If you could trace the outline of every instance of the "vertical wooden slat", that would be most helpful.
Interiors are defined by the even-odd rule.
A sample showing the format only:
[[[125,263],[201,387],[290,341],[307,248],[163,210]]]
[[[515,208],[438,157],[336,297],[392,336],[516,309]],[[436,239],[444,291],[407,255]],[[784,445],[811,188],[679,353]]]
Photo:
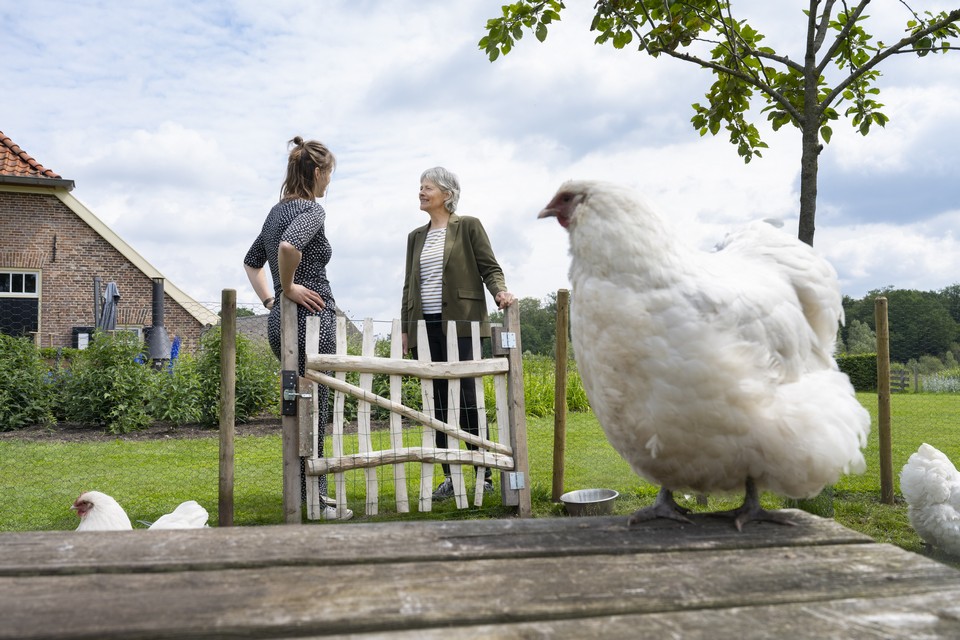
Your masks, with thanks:
[[[298,378],[298,392],[302,394],[298,401],[299,451],[300,456],[316,459],[318,451],[319,416],[318,393],[317,384],[304,378]],[[319,478],[315,476],[307,476],[305,481],[307,492],[306,500],[307,508],[307,518],[313,520],[320,519],[326,507],[325,501],[322,505],[319,489]],[[320,318],[316,316],[307,316],[305,327],[305,354],[314,355],[319,354]]]
[[[343,441],[344,437],[344,410],[345,398],[342,392],[336,391],[334,398],[334,413],[332,427],[332,442],[334,458],[342,457],[344,453]],[[334,473],[335,491],[338,517],[344,517],[347,507],[345,477],[343,472]],[[346,325],[346,317],[338,314],[336,324],[336,354],[343,355],[347,354]],[[346,372],[336,372],[335,377],[340,380],[346,380]]]
[[[552,500],[557,503],[564,492],[565,474],[566,427],[567,409],[567,369],[568,347],[569,291],[561,288],[557,293],[556,306],[555,365],[554,434],[553,461]]]
[[[233,526],[234,517],[234,446],[235,424],[236,374],[236,290],[224,289],[222,293],[221,314],[221,361],[219,443],[219,457],[218,522],[221,527]]]
[[[459,429],[461,412],[460,401],[460,386],[461,382],[459,378],[448,379],[447,414],[448,425]],[[457,508],[463,509],[468,506],[462,465],[456,464],[450,464],[451,477]],[[447,362],[459,362],[459,355],[457,326],[455,321],[448,321],[446,334],[447,342]],[[448,435],[447,449],[459,449],[461,440]]]
[[[875,317],[877,349],[878,428],[879,442],[881,493],[881,501],[886,504],[894,504],[892,457],[890,370],[889,353],[888,302],[884,296],[875,299]]]
[[[300,467],[298,434],[299,430],[297,416],[282,416],[281,422],[282,430],[283,499],[284,522],[290,524],[301,524]],[[281,295],[279,300],[281,305],[281,369],[298,372],[298,335],[297,304],[288,299],[285,295]]]
[[[493,376],[497,421],[497,441],[502,444],[506,444],[511,447],[511,455],[513,455],[512,446],[512,431],[510,423],[508,392],[508,374],[497,374]],[[500,475],[501,481],[501,497],[503,506],[517,506],[519,502],[518,492],[509,488],[507,472],[501,471]]]
[[[403,463],[394,464],[394,485],[396,501],[396,506],[398,513],[409,513],[409,504],[406,480],[405,467]],[[395,450],[403,448],[403,437],[401,416],[394,412],[390,412],[389,421],[391,448]],[[390,358],[399,359],[403,358],[402,347],[402,333],[400,319],[394,319],[392,323],[391,340],[391,351]],[[392,374],[389,378],[390,386],[390,399],[401,404],[403,400],[402,383],[402,376]]]
[[[510,440],[515,462],[515,472],[522,474],[523,485],[517,493],[518,503],[518,516],[523,517],[531,517],[532,513],[527,445],[521,334],[520,336],[519,303],[508,306],[504,315],[504,330],[515,334],[515,344],[508,352],[509,369],[508,378],[508,399],[510,418]]]
[[[478,419],[478,434],[483,439],[487,439],[488,428],[486,414],[483,378],[479,376],[473,380],[476,388]],[[482,359],[480,336],[480,323],[475,321],[470,323],[470,331],[473,359]],[[475,486],[474,501],[474,506],[482,506],[484,493],[484,481],[485,467],[477,467],[476,472],[477,481]]]
[[[423,512],[430,511],[432,507],[432,499],[434,468],[434,463],[421,463],[421,480],[419,504],[419,511]],[[417,353],[419,362],[431,362],[431,357],[425,323],[422,319],[417,322]],[[432,415],[434,408],[434,388],[432,379],[421,379],[421,391],[423,412]],[[422,446],[425,450],[436,449],[435,430],[424,425],[423,427]]]
[[[361,454],[371,453],[373,449],[371,434],[371,406],[369,402],[361,399],[358,403],[358,438],[359,450]],[[366,515],[374,515],[378,514],[378,484],[376,467],[365,468],[366,488]],[[375,339],[373,331],[373,322],[371,318],[365,318],[363,325],[362,344],[362,356],[371,357],[375,356]],[[373,373],[361,372],[359,378],[359,387],[368,392],[372,391]]]

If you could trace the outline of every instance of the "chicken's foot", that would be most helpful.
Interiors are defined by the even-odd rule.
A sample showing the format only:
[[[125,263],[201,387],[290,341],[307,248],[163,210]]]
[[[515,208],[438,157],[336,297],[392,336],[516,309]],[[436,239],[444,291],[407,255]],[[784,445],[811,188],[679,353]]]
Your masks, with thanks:
[[[653,505],[639,509],[630,516],[628,520],[628,526],[642,522],[659,518],[666,518],[690,524],[694,524],[685,516],[691,511],[681,506],[674,500],[672,492],[663,487],[661,487]]]
[[[746,491],[743,505],[735,509],[709,513],[705,515],[733,518],[736,527],[740,532],[744,524],[751,521],[766,521],[786,525],[797,525],[788,515],[776,511],[771,511],[761,508],[758,493],[753,479],[748,477],[746,483]]]

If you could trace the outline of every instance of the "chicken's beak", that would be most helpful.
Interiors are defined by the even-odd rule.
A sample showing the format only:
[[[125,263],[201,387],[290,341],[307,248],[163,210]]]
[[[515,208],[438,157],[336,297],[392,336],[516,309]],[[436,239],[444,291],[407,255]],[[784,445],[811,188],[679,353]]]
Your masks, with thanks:
[[[539,212],[536,218],[540,219],[550,217],[557,217],[559,213],[556,209],[548,206]]]

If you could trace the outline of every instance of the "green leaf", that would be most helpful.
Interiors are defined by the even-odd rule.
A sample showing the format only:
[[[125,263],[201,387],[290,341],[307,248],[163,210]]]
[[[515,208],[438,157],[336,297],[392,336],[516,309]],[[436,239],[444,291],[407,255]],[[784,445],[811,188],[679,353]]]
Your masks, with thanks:
[[[820,129],[820,134],[823,139],[825,143],[829,144],[832,134],[832,129],[828,126],[822,126]]]
[[[547,27],[542,21],[536,28],[535,35],[538,41],[542,42],[546,39],[547,35]]]

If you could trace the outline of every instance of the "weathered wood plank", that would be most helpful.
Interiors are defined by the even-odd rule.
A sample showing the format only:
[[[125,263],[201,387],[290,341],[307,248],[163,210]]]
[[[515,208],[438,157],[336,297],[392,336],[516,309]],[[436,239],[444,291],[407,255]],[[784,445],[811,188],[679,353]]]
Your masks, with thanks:
[[[659,520],[628,528],[625,517],[604,517],[369,523],[350,523],[293,527],[273,526],[173,531],[90,532],[37,532],[0,534],[0,576],[152,571],[206,570],[284,565],[349,564],[360,562],[425,561],[662,552],[862,544],[873,543],[867,536],[799,510],[788,511],[799,525],[791,527],[762,523],[750,523],[741,534],[727,520],[693,515],[694,526]],[[337,554],[318,554],[318,549],[335,549]]]
[[[836,600],[850,601],[960,591],[960,571],[888,545],[873,544],[812,547],[743,549],[582,556],[493,559],[452,562],[418,562],[274,567],[213,571],[0,578],[0,638],[156,636],[221,637],[225,635],[323,634],[472,625],[506,624],[670,612],[706,612],[745,607],[819,604]],[[468,599],[462,587],[467,583],[486,597]],[[336,557],[338,548],[328,547],[330,557]]]
[[[535,638],[567,639],[600,638],[607,640],[650,638],[682,638],[686,640],[715,640],[719,638],[758,639],[780,639],[815,638],[819,640],[849,640],[853,638],[876,640],[954,639],[960,637],[960,591],[951,589],[938,593],[918,595],[905,594],[887,598],[847,599],[819,602],[643,614],[602,616],[591,618],[540,620],[532,622],[420,629],[390,632],[392,640],[459,640],[469,638],[497,638],[503,640]],[[371,634],[351,634],[351,638],[383,637],[381,631]]]
[[[370,357],[346,355],[321,354],[306,357],[307,369],[342,372],[352,372],[363,371],[379,374],[408,375],[426,379],[475,377],[506,373],[508,369],[508,361],[502,358],[478,359],[447,363],[378,357]]]
[[[334,458],[312,459],[307,462],[307,474],[322,475],[327,473],[348,471],[354,469],[370,469],[390,463],[419,462],[470,464],[482,464],[489,467],[508,470],[512,470],[515,466],[514,460],[511,456],[479,450],[462,450],[415,447],[373,451],[366,453],[351,454]]]

